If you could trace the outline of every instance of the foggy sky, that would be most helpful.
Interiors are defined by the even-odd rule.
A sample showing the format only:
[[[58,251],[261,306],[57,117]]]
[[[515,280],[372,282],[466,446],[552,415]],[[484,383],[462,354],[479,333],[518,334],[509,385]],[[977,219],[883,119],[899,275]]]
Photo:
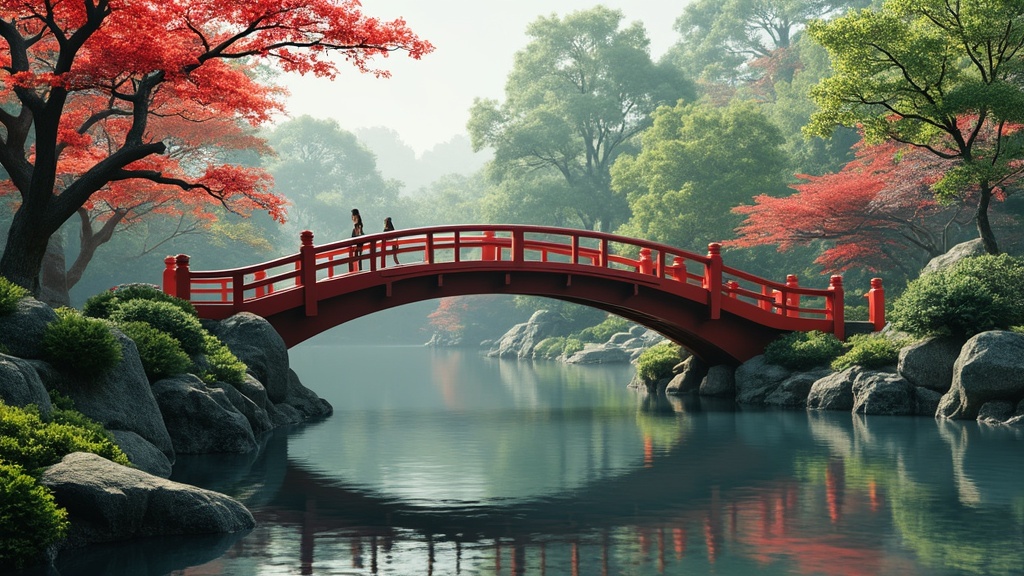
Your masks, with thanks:
[[[514,53],[526,46],[525,28],[539,16],[556,13],[560,16],[600,4],[623,11],[625,22],[642,21],[651,41],[652,56],[656,61],[678,37],[671,27],[689,0],[392,0],[362,0],[363,14],[389,20],[402,16],[416,33],[434,44],[435,51],[418,62],[398,52],[376,62],[393,73],[390,79],[378,79],[368,74],[361,74],[349,65],[341,64],[341,73],[335,81],[290,75],[285,78],[291,95],[286,102],[290,116],[306,114],[319,118],[333,118],[346,130],[377,126],[393,128],[418,154],[465,131],[469,108],[476,97],[504,100],[504,83],[512,65]]]

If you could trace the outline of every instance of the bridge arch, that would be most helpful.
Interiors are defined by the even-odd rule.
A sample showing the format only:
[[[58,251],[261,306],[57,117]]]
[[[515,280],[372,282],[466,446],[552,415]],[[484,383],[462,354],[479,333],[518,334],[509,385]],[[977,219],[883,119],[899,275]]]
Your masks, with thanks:
[[[300,253],[268,262],[231,270],[191,271],[189,256],[168,257],[164,274],[164,291],[192,301],[203,318],[220,319],[245,310],[265,317],[290,347],[342,323],[385,309],[430,299],[477,294],[507,294],[541,296],[596,307],[653,329],[712,363],[740,363],[762,352],[767,343],[785,331],[819,330],[845,337],[842,279],[834,275],[828,289],[803,288],[792,275],[783,283],[766,280],[723,265],[718,243],[709,245],[708,255],[701,255],[660,244],[608,234],[572,229],[532,226],[473,225],[410,229],[376,234],[315,247],[311,231],[302,232]],[[881,284],[875,281],[869,297],[875,330],[884,323]],[[404,263],[391,266],[392,255],[397,255]]]

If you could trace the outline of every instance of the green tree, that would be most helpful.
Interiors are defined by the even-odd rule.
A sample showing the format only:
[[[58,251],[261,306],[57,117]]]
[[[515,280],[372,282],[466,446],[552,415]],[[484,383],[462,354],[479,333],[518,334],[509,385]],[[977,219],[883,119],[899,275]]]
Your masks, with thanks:
[[[727,107],[721,108],[702,103],[662,107],[655,113],[653,126],[642,134],[642,150],[637,156],[623,155],[612,169],[614,190],[627,195],[634,217],[620,230],[625,235],[641,237],[699,251],[712,242],[727,239],[741,219],[730,210],[760,194],[780,194],[786,191],[788,164],[782,149],[784,140],[778,128],[751,102],[735,102]]]
[[[1007,185],[1019,177],[1022,169],[1021,134],[1016,130],[1024,120],[1024,87],[1020,76],[1024,70],[1024,4],[1017,0],[888,0],[877,10],[866,10],[827,22],[816,22],[809,27],[809,34],[829,51],[835,74],[816,85],[811,95],[819,107],[807,129],[814,134],[829,135],[836,126],[862,126],[867,140],[875,143],[888,139],[920,147],[939,157],[956,161],[933,188],[942,200],[968,195],[975,204],[975,224],[988,253],[1000,251],[989,220],[989,207],[994,197],[1010,191]]]
[[[483,171],[479,170],[475,174],[467,176],[456,174],[449,174],[441,177],[423,189],[420,194],[410,199],[406,199],[396,213],[405,216],[405,220],[396,220],[396,226],[406,227],[429,226],[449,224],[479,223],[487,221],[482,214],[481,200],[492,187]]]
[[[808,21],[829,16],[853,7],[867,5],[870,0],[698,0],[687,5],[674,25],[682,38],[668,53],[667,58],[693,77],[709,83],[737,84],[761,73],[746,66],[753,61],[771,57],[779,51],[788,49]],[[783,78],[789,80],[796,67],[789,65]]]
[[[633,137],[649,125],[649,115],[658,105],[692,97],[693,89],[674,67],[654,64],[650,59],[648,38],[640,22],[622,27],[623,13],[599,6],[589,10],[575,12],[563,18],[555,16],[539,18],[526,29],[531,41],[516,57],[506,84],[506,101],[500,106],[495,100],[477,99],[471,109],[468,126],[474,149],[494,148],[491,176],[498,182],[530,172],[544,172],[559,175],[569,191],[556,204],[573,213],[583,228],[610,231],[629,217],[625,200],[611,191],[609,169],[619,154],[628,147]]]
[[[290,210],[291,225],[299,230],[308,229],[314,232],[318,241],[325,242],[348,237],[350,225],[349,210],[358,207],[367,219],[367,232],[376,231],[368,217],[391,212],[397,203],[400,189],[400,182],[383,178],[376,166],[376,157],[354,134],[341,128],[335,120],[317,119],[305,115],[281,124],[268,134],[268,142],[279,156],[268,168],[274,177],[276,190],[294,203]]]

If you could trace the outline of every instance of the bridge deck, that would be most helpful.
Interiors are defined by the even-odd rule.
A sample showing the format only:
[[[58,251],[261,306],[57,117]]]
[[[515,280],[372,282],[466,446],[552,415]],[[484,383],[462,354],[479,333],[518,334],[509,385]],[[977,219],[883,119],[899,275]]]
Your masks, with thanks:
[[[303,232],[299,253],[267,262],[229,270],[193,271],[188,256],[167,257],[163,289],[193,302],[202,317],[220,319],[245,310],[269,318],[299,309],[307,319],[318,316],[319,303],[379,287],[386,297],[405,280],[429,278],[432,284],[417,283],[423,299],[470,293],[533,293],[586,303],[614,311],[625,308],[625,315],[657,329],[659,318],[650,316],[655,310],[633,310],[609,299],[605,288],[572,288],[572,282],[586,278],[618,285],[638,296],[642,290],[666,298],[700,304],[709,320],[719,320],[723,313],[778,331],[819,330],[845,338],[842,278],[834,275],[827,289],[803,288],[791,274],[785,282],[775,282],[723,265],[719,244],[710,244],[706,256],[662,244],[591,231],[535,226],[471,225],[396,230],[314,246],[312,232]],[[523,275],[556,277],[566,285],[559,290],[522,287],[521,292],[507,287]],[[875,279],[869,297],[872,327],[877,330],[884,324],[884,303],[880,280]],[[445,279],[471,274],[479,286],[465,287],[447,294],[444,288]],[[382,310],[390,305],[362,303]],[[359,315],[376,311],[361,310]]]

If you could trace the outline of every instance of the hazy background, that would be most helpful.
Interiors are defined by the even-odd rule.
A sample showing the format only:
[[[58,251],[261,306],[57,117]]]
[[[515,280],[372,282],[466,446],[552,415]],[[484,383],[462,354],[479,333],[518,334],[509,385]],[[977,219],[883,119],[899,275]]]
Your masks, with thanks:
[[[356,72],[348,65],[341,65],[341,73],[335,81],[289,74],[285,79],[291,94],[287,105],[290,116],[307,114],[316,118],[333,118],[343,129],[358,133],[361,140],[369,140],[360,129],[382,126],[394,130],[418,156],[434,147],[464,133],[470,106],[476,97],[504,100],[504,83],[512,65],[514,53],[527,45],[526,26],[542,15],[565,14],[602,4],[623,13],[627,22],[642,21],[651,41],[651,55],[656,61],[678,37],[672,26],[689,1],[567,0],[432,0],[363,0],[363,13],[386,20],[402,17],[416,33],[434,44],[436,50],[418,62],[399,52],[375,62],[392,72],[392,78],[384,79]]]

